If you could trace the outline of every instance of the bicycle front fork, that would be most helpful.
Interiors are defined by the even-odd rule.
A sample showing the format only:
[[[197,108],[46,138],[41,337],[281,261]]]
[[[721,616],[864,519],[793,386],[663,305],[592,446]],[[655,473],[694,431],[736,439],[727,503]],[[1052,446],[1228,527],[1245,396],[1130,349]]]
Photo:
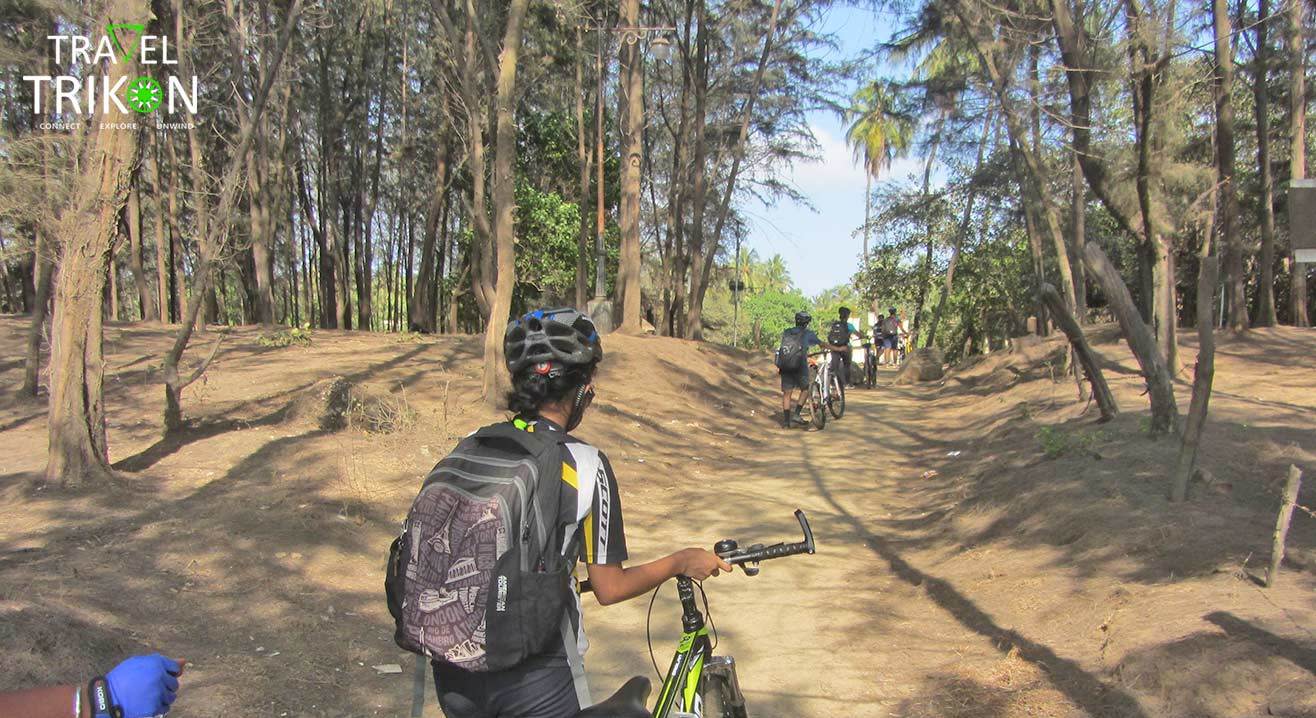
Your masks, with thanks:
[[[736,714],[743,714],[745,707],[745,702],[743,694],[739,685],[734,658],[730,656],[711,656],[706,662],[704,670],[707,675],[717,676],[721,677],[727,689],[726,699]]]

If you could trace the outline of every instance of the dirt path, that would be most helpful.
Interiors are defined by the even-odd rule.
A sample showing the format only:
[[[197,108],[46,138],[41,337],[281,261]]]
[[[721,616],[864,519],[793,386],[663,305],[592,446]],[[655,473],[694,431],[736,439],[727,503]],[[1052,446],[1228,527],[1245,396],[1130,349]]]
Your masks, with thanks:
[[[798,531],[790,512],[802,507],[810,517],[820,553],[764,565],[761,576],[720,578],[705,583],[724,650],[737,658],[742,685],[757,716],[826,716],[947,715],[954,693],[969,689],[966,676],[1000,670],[1030,674],[1029,661],[1059,670],[1072,694],[1049,696],[1050,715],[1078,714],[1075,703],[1095,713],[1120,697],[1105,696],[1097,681],[1053,652],[998,624],[951,584],[921,571],[916,555],[941,497],[936,484],[921,477],[929,468],[944,465],[955,444],[942,418],[928,415],[926,389],[883,386],[874,391],[850,390],[847,414],[821,432],[776,432],[750,462],[739,460],[705,473],[706,484],[680,489],[692,493],[689,509],[659,516],[643,506],[627,505],[628,533],[647,544],[644,537],[679,532],[690,521],[710,540],[720,531],[743,542],[786,540]],[[632,673],[654,675],[634,628],[643,624],[647,601],[615,608],[586,610],[593,645],[587,659],[597,693],[605,693]],[[679,616],[673,595],[662,595],[653,619],[659,666],[666,666]],[[1022,689],[1058,693],[1056,689],[1019,682]],[[632,547],[634,557],[652,555]]]

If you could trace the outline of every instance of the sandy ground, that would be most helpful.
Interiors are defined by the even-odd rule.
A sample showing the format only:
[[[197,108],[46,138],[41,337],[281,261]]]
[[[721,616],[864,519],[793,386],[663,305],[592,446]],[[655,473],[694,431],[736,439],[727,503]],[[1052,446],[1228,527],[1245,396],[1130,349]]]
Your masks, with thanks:
[[[608,453],[619,475],[632,562],[728,537],[747,543],[795,539],[794,507],[809,512],[820,552],[766,564],[757,578],[737,574],[705,582],[722,652],[735,656],[754,716],[1316,716],[1316,518],[1297,514],[1280,586],[1262,590],[1255,580],[1268,558],[1279,477],[1290,462],[1316,475],[1316,332],[1281,329],[1222,339],[1203,464],[1213,477],[1182,507],[1164,501],[1177,443],[1145,439],[1146,404],[1132,359],[1109,327],[1094,332],[1124,415],[1101,426],[1054,367],[1056,342],[1030,342],[979,360],[936,385],[852,390],[847,415],[818,433],[776,428],[775,377],[764,357],[674,339],[609,337],[597,404],[579,433]],[[233,331],[210,374],[184,396],[192,427],[176,439],[159,440],[159,357],[170,337],[167,327],[116,325],[107,330],[109,432],[119,483],[68,491],[38,483],[45,452],[44,404],[13,398],[21,376],[22,318],[0,318],[0,405],[0,688],[76,679],[128,652],[156,646],[193,661],[174,716],[402,716],[411,704],[411,658],[394,646],[381,588],[385,552],[422,475],[462,434],[497,416],[479,405],[479,340],[317,332],[311,347],[262,348],[254,328]],[[647,598],[603,609],[586,599],[587,667],[597,697],[636,673],[654,676],[645,641]],[[306,409],[332,376],[343,376],[413,407],[415,420],[391,433],[321,430]],[[669,585],[658,596],[651,614],[655,654],[665,666],[680,624],[675,592]],[[402,664],[403,675],[379,675],[372,665]],[[1181,410],[1187,411],[1189,368],[1179,388]],[[1307,489],[1301,503],[1316,506],[1316,489]],[[431,692],[425,715],[438,716]]]

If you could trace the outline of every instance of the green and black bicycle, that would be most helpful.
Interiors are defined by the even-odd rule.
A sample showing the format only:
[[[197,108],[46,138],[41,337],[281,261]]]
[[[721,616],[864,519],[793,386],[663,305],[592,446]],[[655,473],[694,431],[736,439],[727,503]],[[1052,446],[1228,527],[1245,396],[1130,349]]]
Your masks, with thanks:
[[[610,698],[578,713],[575,718],[748,718],[747,706],[739,685],[734,658],[727,656],[715,656],[716,633],[704,619],[708,609],[706,595],[702,613],[696,599],[696,588],[702,594],[700,584],[685,576],[677,576],[678,595],[683,609],[681,638],[660,689],[656,703],[651,710],[644,706],[651,689],[648,679],[638,676],[631,679]],[[715,543],[714,552],[732,565],[739,565],[748,576],[758,575],[761,561],[800,554],[814,554],[816,545],[804,511],[796,509],[795,514],[803,533],[803,541],[766,546],[757,544],[741,548],[736,540],[726,539]],[[465,707],[451,718],[490,718],[474,706]]]

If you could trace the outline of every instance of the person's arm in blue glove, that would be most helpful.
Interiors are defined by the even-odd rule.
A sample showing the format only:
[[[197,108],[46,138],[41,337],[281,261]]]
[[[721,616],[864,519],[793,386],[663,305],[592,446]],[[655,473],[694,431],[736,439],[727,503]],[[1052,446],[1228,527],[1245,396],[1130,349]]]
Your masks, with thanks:
[[[158,654],[130,657],[110,671],[104,678],[111,704],[121,710],[122,718],[145,718],[167,714],[175,699],[183,664]],[[95,699],[89,691],[96,685],[94,680],[90,685],[64,685],[38,688],[8,693],[0,692],[0,718],[69,718],[76,715],[80,718],[94,718],[98,715],[110,715],[95,712]]]

